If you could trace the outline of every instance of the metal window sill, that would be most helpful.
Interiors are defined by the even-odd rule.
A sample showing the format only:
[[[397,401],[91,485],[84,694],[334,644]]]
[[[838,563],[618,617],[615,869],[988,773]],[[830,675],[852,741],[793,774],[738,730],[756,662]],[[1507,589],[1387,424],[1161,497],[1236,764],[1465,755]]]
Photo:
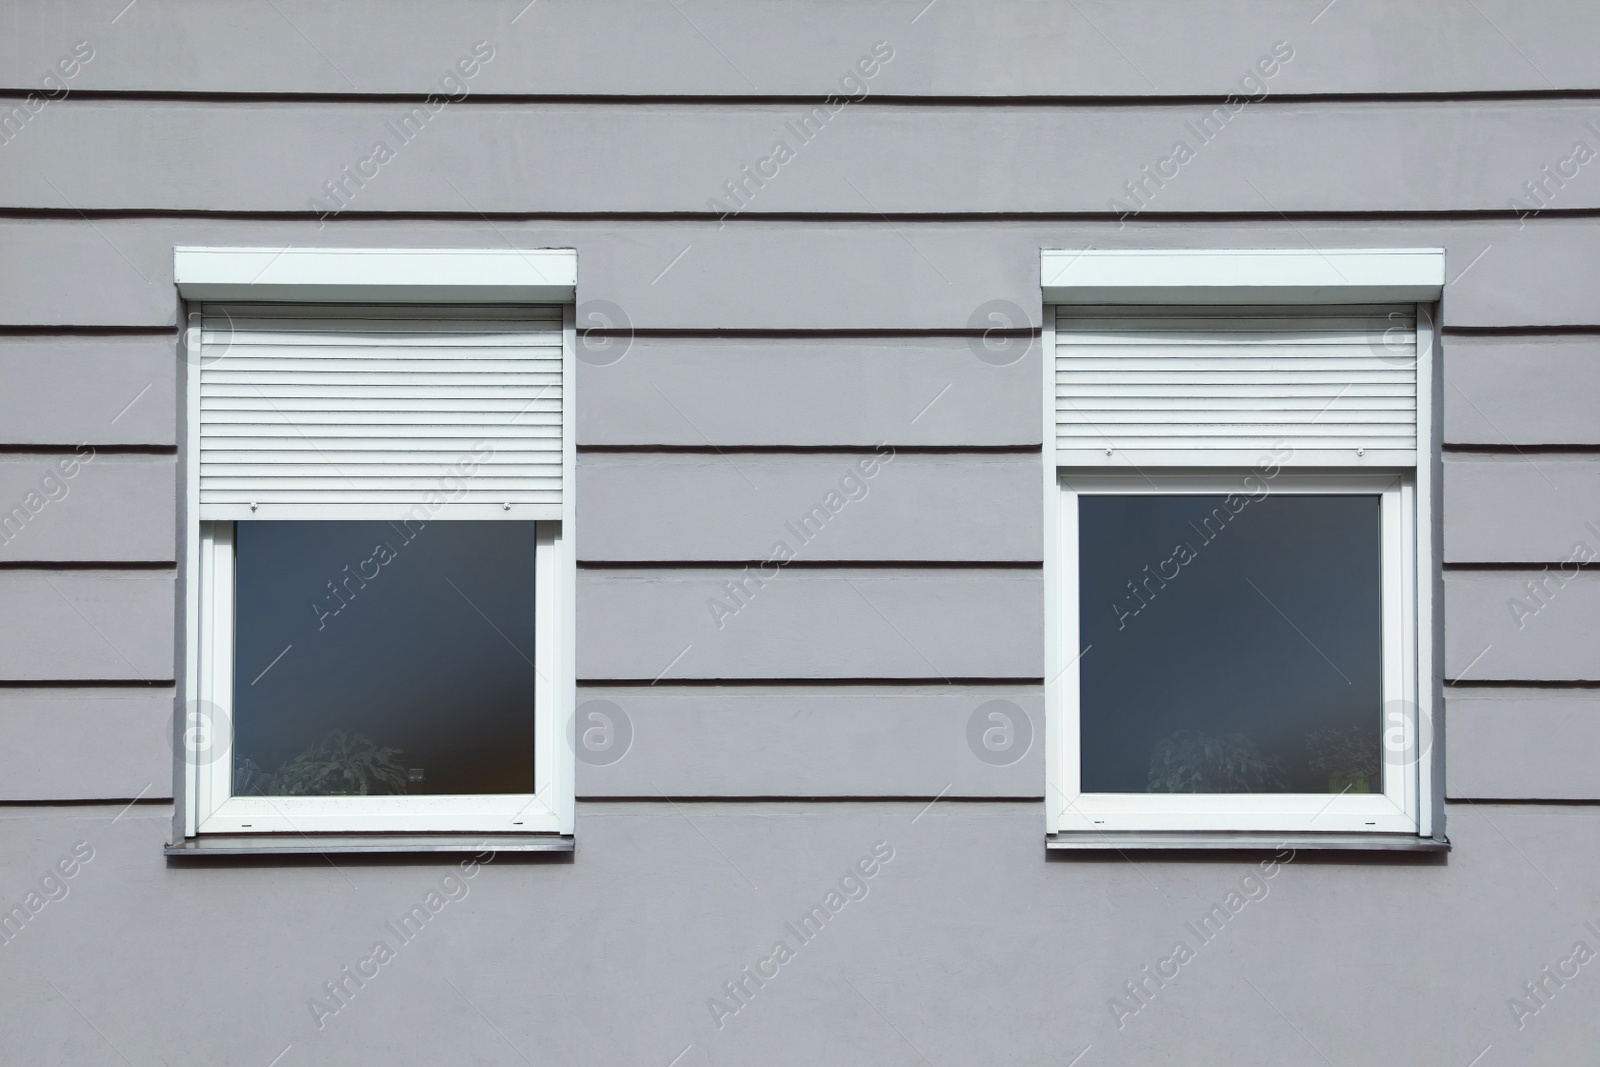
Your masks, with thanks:
[[[575,849],[574,837],[570,835],[538,834],[469,834],[441,833],[412,834],[214,834],[188,838],[165,847],[165,856],[186,858],[242,856],[357,854],[474,854],[486,852],[503,853],[572,853]]]
[[[1356,833],[1279,833],[1200,831],[1174,832],[1130,832],[1070,831],[1046,835],[1046,848],[1051,851],[1216,851],[1274,851],[1285,849],[1312,851],[1443,853],[1452,849],[1448,839],[1420,837],[1414,834]]]

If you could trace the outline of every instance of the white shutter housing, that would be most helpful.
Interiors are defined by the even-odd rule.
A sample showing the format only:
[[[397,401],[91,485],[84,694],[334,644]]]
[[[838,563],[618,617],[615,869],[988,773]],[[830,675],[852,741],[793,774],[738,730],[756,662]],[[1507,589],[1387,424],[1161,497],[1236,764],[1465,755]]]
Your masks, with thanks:
[[[1432,321],[1419,321],[1419,306],[1440,298],[1444,258],[1440,250],[1044,251],[1041,277],[1045,306],[1047,467],[1214,467],[1251,465],[1269,456],[1289,466],[1415,468],[1429,432],[1426,413],[1430,384]]]
[[[575,256],[568,252],[179,249],[178,288],[191,298],[189,322],[191,485],[200,520],[470,518],[562,520],[570,502],[572,312],[564,303],[575,287]]]

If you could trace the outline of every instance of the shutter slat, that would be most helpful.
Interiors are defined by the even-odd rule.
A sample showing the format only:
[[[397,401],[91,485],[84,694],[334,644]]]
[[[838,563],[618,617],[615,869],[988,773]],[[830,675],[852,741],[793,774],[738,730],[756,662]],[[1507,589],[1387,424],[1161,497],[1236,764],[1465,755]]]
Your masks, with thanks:
[[[1281,442],[1316,455],[1315,462],[1353,461],[1357,449],[1402,456],[1416,449],[1416,308],[1361,305],[1307,308],[1059,307],[1056,319],[1056,443],[1070,461],[1101,462],[1106,451],[1160,454],[1163,465],[1207,465],[1221,453],[1268,452]]]
[[[1415,320],[1414,305],[1372,304],[1307,305],[1280,305],[1276,304],[1246,305],[1210,304],[1183,305],[1138,305],[1139,323],[1165,319],[1264,320],[1277,319],[1298,321],[1328,318],[1335,315],[1356,318],[1363,317],[1388,320],[1391,315]],[[1057,305],[1058,318],[1118,317],[1121,322],[1130,310],[1130,305],[1114,304]]]
[[[1095,357],[1112,358],[1135,356],[1143,358],[1169,357],[1199,359],[1255,359],[1263,356],[1261,344],[1183,343],[1181,339],[1164,338],[1160,344],[1138,342],[1081,344],[1074,340],[1074,353],[1083,358]],[[1288,343],[1282,339],[1275,339],[1270,343],[1277,347],[1271,354],[1278,358],[1304,358],[1347,359],[1365,356],[1384,360],[1397,365],[1404,363],[1411,353],[1415,335],[1408,335],[1407,343],[1388,346],[1382,343],[1360,344]]]
[[[392,398],[377,396],[334,397],[328,396],[235,396],[212,393],[208,395],[208,408],[213,411],[380,411],[394,410]],[[407,397],[405,411],[512,412],[540,410],[548,406],[548,410],[560,411],[560,401],[539,397],[530,408],[528,400],[514,395],[500,394],[463,397]]]
[[[1408,396],[1340,395],[1335,389],[1317,395],[1200,396],[1186,395],[1169,395],[1161,399],[1161,408],[1172,411],[1206,411],[1236,409],[1286,411],[1321,410],[1332,402],[1336,411],[1410,411],[1413,403]],[[1083,411],[1150,411],[1150,398],[1146,396],[1080,394],[1075,396],[1058,397],[1064,409]]]
[[[1183,426],[1174,431],[1160,432],[1148,424],[1108,423],[1063,423],[1058,426],[1057,436],[1061,438],[1074,437],[1096,438],[1101,436],[1155,438],[1167,436],[1200,438],[1263,435],[1279,438],[1300,437],[1325,439],[1360,438],[1363,442],[1373,437],[1394,438],[1407,438],[1409,434],[1404,427],[1393,424],[1333,423],[1242,423]]]
[[[1392,361],[1366,354],[1356,357],[1332,358],[1301,355],[1280,355],[1277,348],[1262,351],[1271,353],[1253,357],[1217,358],[1182,351],[1174,347],[1158,355],[1141,352],[1122,355],[1073,355],[1073,367],[1078,372],[1113,371],[1129,374],[1183,371],[1205,375],[1231,371],[1260,375],[1282,372],[1292,375],[1330,370],[1341,374],[1380,373],[1394,371],[1409,373],[1410,367],[1397,360]]]
[[[558,305],[498,304],[365,304],[333,302],[329,303],[245,303],[212,301],[201,306],[202,315],[219,321],[247,319],[280,320],[332,319],[334,328],[365,320],[422,320],[430,324],[458,318],[473,323],[500,320],[551,321],[560,324],[563,309]]]
[[[306,450],[301,451],[273,450],[214,451],[211,457],[227,464],[229,471],[246,465],[279,466],[318,462],[322,456],[343,471],[351,466],[382,464],[394,461],[394,457],[385,452],[342,449]],[[497,449],[485,459],[483,455],[467,460],[471,465],[481,468],[490,464],[497,469],[526,467],[542,469],[544,454],[537,449]],[[459,464],[462,459],[460,452],[419,450],[408,454],[404,459],[412,465],[437,470],[440,464]]]
[[[421,487],[399,486],[387,489],[269,490],[254,489],[249,491],[210,489],[210,503],[225,505],[261,504],[316,505],[332,514],[345,504],[393,504],[397,510],[407,507],[425,508],[428,518],[441,517],[440,508],[426,503],[426,494],[438,491],[438,481]],[[502,503],[559,505],[561,493],[558,485],[545,490],[520,490],[471,487],[453,503]]]
[[[1360,411],[1333,406],[1320,413],[1316,410],[1283,411],[1266,408],[1256,410],[1237,408],[1207,411],[1196,409],[1156,411],[1123,409],[1100,410],[1078,406],[1058,407],[1058,421],[1064,425],[1087,423],[1103,426],[1114,425],[1146,425],[1152,427],[1168,425],[1224,426],[1280,425],[1326,427],[1353,424],[1391,425],[1404,428],[1413,425],[1410,419],[1395,411]]]
[[[362,451],[394,455],[391,439],[384,435],[366,437],[288,436],[278,433],[259,436],[241,434],[215,437],[202,446],[202,463],[206,452],[301,451],[323,452],[332,455],[346,451]],[[405,455],[429,455],[447,453],[451,464],[469,460],[483,447],[494,449],[496,453],[510,451],[534,451],[546,454],[552,446],[549,441],[560,441],[560,425],[552,425],[518,437],[508,437],[503,434],[450,437],[435,436],[413,441]]]
[[[213,475],[202,481],[214,487],[247,491],[251,489],[292,489],[302,484],[312,488],[339,488],[332,483],[343,483],[355,487],[377,483],[392,487],[438,488],[439,481],[437,469],[426,465],[355,464],[346,465],[319,464],[246,466],[225,476]],[[470,477],[470,484],[479,488],[515,488],[537,481],[540,476],[536,468],[481,467]]]
[[[1192,399],[1197,403],[1208,403],[1212,398],[1251,401],[1264,397],[1295,398],[1328,400],[1342,392],[1346,398],[1400,398],[1414,404],[1415,380],[1386,382],[1286,382],[1258,383],[1234,381],[1181,383],[1177,384],[1143,381],[1120,382],[1113,388],[1094,390],[1082,386],[1070,393],[1062,391],[1060,387],[1070,384],[1064,375],[1058,375],[1058,396],[1076,396],[1110,400],[1115,399],[1143,405],[1150,403],[1150,398],[1165,398],[1158,401]]]
[[[444,424],[404,423],[348,425],[328,424],[306,425],[303,433],[297,432],[295,424],[286,422],[274,423],[269,422],[209,424],[208,435],[214,440],[249,438],[300,440],[358,438],[383,442],[397,454],[402,454],[411,446],[400,444],[399,438],[437,438],[476,441],[492,436],[504,439],[546,439],[558,441],[559,422],[552,420],[543,427],[533,422],[507,427],[493,422]],[[235,441],[230,441],[230,447],[239,447]]]
[[[1265,455],[1284,444],[1299,449],[1333,452],[1353,452],[1356,447],[1410,452],[1412,445],[1411,437],[1304,437],[1268,439],[1255,435],[1188,437],[1171,436],[1153,437],[1119,437],[1112,435],[1085,434],[1077,437],[1057,435],[1058,448],[1066,449],[1101,450],[1106,446],[1122,452],[1184,450],[1206,451],[1211,450],[1250,451]],[[1211,461],[1196,459],[1164,464],[1171,466],[1209,466]]]
[[[272,518],[272,505],[291,505],[299,518],[310,505],[337,519],[341,505],[405,505],[437,499],[442,490],[453,501],[559,504],[562,497],[563,446],[562,311],[559,307],[264,305],[204,305],[199,378],[201,506],[259,504],[259,518]]]
[[[216,356],[223,356],[233,348],[262,348],[273,345],[362,349],[397,344],[424,348],[501,347],[526,343],[540,349],[549,346],[549,338],[535,331],[496,329],[459,330],[370,330],[343,332],[332,332],[323,327],[300,330],[291,329],[291,324],[273,323],[258,329],[235,323],[202,331],[202,345],[217,345]]]
[[[341,388],[334,386],[246,386],[241,389],[209,390],[199,395],[212,411],[289,411],[349,404],[373,410],[396,410],[403,403],[405,410],[425,410],[421,402],[444,402],[454,406],[439,409],[492,413],[497,410],[530,411],[546,408],[559,411],[562,401],[554,384],[524,389],[498,389],[492,386],[436,386],[426,390],[426,397],[418,397],[419,389],[385,392],[382,386],[353,386]]]
[[[359,370],[374,360],[395,361],[401,359],[409,370],[447,369],[454,363],[466,364],[465,369],[506,370],[505,361],[542,360],[559,368],[562,354],[560,347],[503,345],[461,346],[429,346],[397,351],[393,346],[341,347],[235,345],[228,345],[226,353],[209,365],[222,369],[292,369],[296,366]]]
[[[1414,396],[1415,372],[1395,370],[1338,371],[1332,370],[1282,372],[1272,375],[1264,375],[1254,371],[1208,371],[1203,368],[1187,368],[1180,370],[1135,373],[1113,370],[1071,372],[1071,383],[1114,386],[1147,384],[1152,385],[1221,385],[1274,387],[1333,384],[1336,388],[1348,384],[1385,384],[1410,385]]]
[[[1137,346],[1232,347],[1257,348],[1264,346],[1304,343],[1321,348],[1354,349],[1368,348],[1380,350],[1390,347],[1400,348],[1415,341],[1415,333],[1410,327],[1388,333],[1382,328],[1341,333],[1330,330],[1308,334],[1292,329],[1253,331],[1206,331],[1203,336],[1193,337],[1185,334],[1199,334],[1205,327],[1197,324],[1189,330],[1168,329],[1146,331],[1106,332],[1082,331],[1082,342],[1088,346]]]
[[[215,427],[241,426],[299,427],[308,433],[321,433],[326,426],[398,427],[425,426],[460,427],[473,426],[491,430],[501,422],[516,415],[516,411],[472,412],[391,410],[385,411],[325,411],[290,411],[278,413],[267,411],[214,411],[208,414],[208,424]],[[545,424],[559,424],[559,411],[546,412]],[[540,425],[536,420],[524,417],[517,424]]]
[[[315,454],[294,456],[293,461],[279,462],[241,462],[229,465],[229,475],[207,475],[216,483],[226,482],[227,478],[265,477],[282,478],[437,477],[438,466],[425,461],[412,464],[394,464],[381,458],[381,453],[373,453],[380,458],[375,462],[361,462],[335,455],[326,463]],[[536,478],[549,477],[549,473],[536,462],[499,462],[497,458],[478,464],[474,478]],[[526,453],[523,459],[539,459]]]
[[[259,386],[264,391],[272,387],[299,388],[316,385],[359,386],[371,389],[421,389],[420,395],[428,395],[427,390],[435,386],[466,385],[539,389],[541,385],[533,368],[520,372],[416,372],[402,366],[386,363],[369,370],[327,371],[319,373],[312,369],[301,371],[245,371],[203,368],[202,383]]]

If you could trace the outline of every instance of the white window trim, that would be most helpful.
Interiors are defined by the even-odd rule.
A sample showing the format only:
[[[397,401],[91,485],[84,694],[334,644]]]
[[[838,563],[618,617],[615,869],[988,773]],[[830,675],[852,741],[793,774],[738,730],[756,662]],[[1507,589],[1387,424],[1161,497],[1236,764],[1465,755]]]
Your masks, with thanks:
[[[1430,303],[1441,298],[1444,282],[1443,249],[1203,250],[1047,250],[1041,252],[1041,281],[1044,303],[1051,304],[1307,305],[1313,304]]]
[[[232,656],[231,584],[232,524],[199,522],[199,320],[193,316],[183,337],[188,359],[184,476],[186,520],[183,568],[185,633],[184,698],[202,721],[180,713],[173,732],[183,780],[179,821],[186,840],[208,835],[301,835],[314,832],[346,835],[344,847],[362,850],[362,842],[347,835],[384,832],[432,832],[573,835],[575,824],[575,753],[564,737],[575,713],[576,454],[576,331],[575,324],[576,254],[574,250],[176,248],[174,270],[178,294],[188,301],[217,300],[346,303],[563,303],[563,487],[560,522],[539,521],[536,584],[535,794],[469,797],[231,798],[231,730],[218,730],[199,708],[231,708],[232,664],[218,661]],[[203,766],[184,761],[186,729],[226,740],[228,751],[211,752]],[[226,615],[217,612],[219,596],[228,598]]]
[[[1056,657],[1065,664],[1057,683],[1061,729],[1049,732],[1057,751],[1059,803],[1056,832],[1183,831],[1191,830],[1415,833],[1419,782],[1414,767],[1395,773],[1385,768],[1382,794],[1085,794],[1080,789],[1079,666],[1084,657],[1079,642],[1077,522],[1079,499],[1087,495],[1163,495],[1251,493],[1242,481],[1253,476],[1247,471],[1168,474],[1067,473],[1060,476],[1057,517],[1061,559],[1060,603],[1066,607],[1058,622]],[[1385,708],[1400,700],[1415,708],[1416,644],[1412,613],[1415,585],[1414,485],[1399,475],[1313,474],[1283,471],[1269,478],[1254,477],[1270,494],[1379,494],[1381,502],[1383,656],[1381,691]],[[1417,723],[1409,713],[1403,720],[1405,751],[1414,751]]]
[[[1408,698],[1417,710],[1408,737],[1424,736],[1428,750],[1416,763],[1409,821],[1394,837],[1444,841],[1438,823],[1436,674],[1434,500],[1436,487],[1434,303],[1442,297],[1445,276],[1443,248],[1408,249],[1212,250],[1041,250],[1041,289],[1044,305],[1041,410],[1044,439],[1042,474],[1044,528],[1046,831],[1053,847],[1197,847],[1233,847],[1254,840],[1237,807],[1221,812],[1188,811],[1176,827],[1172,818],[1148,818],[1151,827],[1117,835],[1098,825],[1083,833],[1079,799],[1068,792],[1067,768],[1072,766],[1075,789],[1078,739],[1076,710],[1067,722],[1067,676],[1071,672],[1071,699],[1076,700],[1075,648],[1062,638],[1067,615],[1075,632],[1077,603],[1065,600],[1067,561],[1062,537],[1063,471],[1055,451],[1056,389],[1055,304],[1284,305],[1417,302],[1417,464],[1402,470],[1413,503],[1409,508],[1412,575],[1401,591],[1411,602],[1413,682]],[[1324,818],[1304,838],[1326,840],[1330,847],[1356,847],[1384,836],[1383,827],[1362,825],[1360,833],[1340,832]],[[1171,833],[1152,827],[1165,822]],[[1286,828],[1256,833],[1290,833]],[[1268,821],[1260,811],[1252,819]]]

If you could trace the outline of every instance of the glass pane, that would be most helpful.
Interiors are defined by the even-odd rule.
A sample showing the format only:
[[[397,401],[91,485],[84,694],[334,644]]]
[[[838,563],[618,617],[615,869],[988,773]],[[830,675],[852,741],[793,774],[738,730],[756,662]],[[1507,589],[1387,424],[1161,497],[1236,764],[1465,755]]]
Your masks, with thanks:
[[[234,715],[235,795],[458,794],[534,792],[534,522],[433,521],[421,526],[382,522],[261,522],[237,523]]]
[[[1379,496],[1273,495],[1251,501],[1242,495],[1080,496],[1080,644],[1093,646],[1081,659],[1082,789],[1094,793],[1324,793],[1381,791],[1381,542]]]

